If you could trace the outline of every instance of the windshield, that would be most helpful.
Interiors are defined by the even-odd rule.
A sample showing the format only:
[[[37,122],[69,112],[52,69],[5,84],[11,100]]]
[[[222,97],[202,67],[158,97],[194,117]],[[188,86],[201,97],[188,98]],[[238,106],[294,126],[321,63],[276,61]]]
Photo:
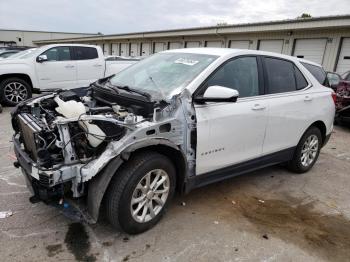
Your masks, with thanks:
[[[110,84],[118,86],[127,86],[140,91],[149,93],[153,97],[163,99],[170,96],[175,90],[177,91],[183,88],[188,84],[217,58],[217,56],[201,54],[181,53],[160,53],[154,55],[131,66],[122,71],[110,79]]]
[[[11,55],[10,57],[7,57],[12,59],[15,58],[21,58],[26,55],[29,54],[31,54],[34,50],[35,52],[36,48],[31,48],[33,49],[29,49],[21,51]]]

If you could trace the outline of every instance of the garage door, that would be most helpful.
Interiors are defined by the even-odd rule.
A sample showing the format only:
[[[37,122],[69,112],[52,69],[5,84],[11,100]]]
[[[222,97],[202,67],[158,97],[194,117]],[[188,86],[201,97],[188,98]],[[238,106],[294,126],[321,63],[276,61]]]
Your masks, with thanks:
[[[169,45],[169,49],[177,49],[182,48],[182,42],[170,42]]]
[[[295,43],[295,45],[293,55],[294,56],[312,61],[319,64],[322,64],[326,46],[328,40],[324,39],[297,39]]]
[[[107,43],[105,43],[104,46],[104,55],[111,55],[111,44]]]
[[[344,38],[342,42],[341,50],[339,56],[337,67],[336,71],[341,74],[342,74],[350,70],[350,38]]]
[[[165,50],[166,48],[166,43],[162,42],[155,42],[154,45],[154,53],[157,53]]]
[[[141,46],[141,56],[149,56],[150,54],[150,43],[142,43]]]
[[[120,46],[120,55],[123,56],[128,56],[128,45],[130,44],[125,43],[121,43]]]
[[[281,53],[282,53],[283,44],[283,40],[260,40],[259,43],[259,50],[272,52]]]
[[[250,41],[248,40],[231,40],[230,43],[229,47],[231,48],[242,49],[249,49],[250,43]]]
[[[205,43],[205,47],[217,47],[221,48],[222,46],[222,41],[206,41]]]
[[[130,46],[130,56],[138,56],[138,47],[137,43],[131,43]]]
[[[198,41],[189,41],[187,42],[186,43],[186,48],[195,48],[200,46],[200,42]]]
[[[117,43],[113,43],[112,46],[112,55],[119,55],[119,44]]]

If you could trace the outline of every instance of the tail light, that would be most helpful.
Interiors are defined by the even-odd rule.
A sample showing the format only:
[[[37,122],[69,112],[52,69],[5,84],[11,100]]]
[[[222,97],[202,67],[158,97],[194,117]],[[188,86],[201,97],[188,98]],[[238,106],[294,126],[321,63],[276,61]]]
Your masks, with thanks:
[[[331,95],[334,102],[334,104],[336,104],[337,96],[335,92],[331,92],[333,93]]]

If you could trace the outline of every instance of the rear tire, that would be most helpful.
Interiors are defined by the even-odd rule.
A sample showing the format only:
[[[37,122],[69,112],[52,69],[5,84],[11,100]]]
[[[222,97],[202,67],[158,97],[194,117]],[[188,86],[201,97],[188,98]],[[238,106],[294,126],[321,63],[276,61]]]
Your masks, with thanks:
[[[31,87],[26,81],[22,79],[17,77],[12,77],[14,78],[10,78],[3,80],[0,84],[0,101],[9,106],[15,106],[21,102],[26,100],[32,97],[32,91]]]
[[[109,186],[106,196],[106,214],[109,221],[114,227],[130,234],[139,234],[151,228],[158,223],[165,212],[170,202],[174,195],[176,182],[176,173],[172,162],[167,157],[156,152],[149,151],[140,153],[132,157],[126,163],[114,176]]]
[[[317,160],[322,146],[322,138],[320,130],[316,127],[312,126],[306,131],[300,140],[295,150],[294,155],[292,160],[288,162],[288,169],[296,173],[304,173],[310,170],[313,166]]]

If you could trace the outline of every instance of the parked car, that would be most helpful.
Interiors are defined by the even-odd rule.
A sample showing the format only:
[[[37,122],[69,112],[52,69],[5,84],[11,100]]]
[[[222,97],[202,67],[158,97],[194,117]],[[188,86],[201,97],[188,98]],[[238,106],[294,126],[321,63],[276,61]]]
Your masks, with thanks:
[[[7,57],[6,59],[17,59],[30,53],[34,52],[34,51],[38,49],[36,48],[29,48],[31,49],[22,50],[14,54],[11,54],[13,55]]]
[[[149,57],[113,76],[99,80],[88,88],[68,91],[59,91],[26,101],[18,105],[12,114],[14,148],[17,159],[14,165],[21,168],[33,196],[31,201],[61,202],[70,198],[86,198],[88,222],[97,222],[101,205],[105,208],[106,216],[112,225],[130,234],[140,233],[152,227],[160,220],[176,191],[186,193],[192,189],[268,166],[284,162],[292,172],[301,173],[309,171],[316,162],[321,149],[327,142],[332,132],[335,109],[333,91],[323,86],[297,58],[268,52],[219,48],[190,48],[161,52]]]
[[[65,88],[68,89],[87,86],[98,79],[117,73],[136,61],[125,63],[121,63],[118,61],[105,61],[103,53],[100,47],[89,45],[65,44],[57,44],[44,46],[26,54],[13,59],[5,59],[0,61],[0,101],[8,105],[15,105],[31,97],[34,91],[49,90]]]
[[[0,60],[8,57],[21,51],[17,50],[9,50],[7,51],[0,51]]]

